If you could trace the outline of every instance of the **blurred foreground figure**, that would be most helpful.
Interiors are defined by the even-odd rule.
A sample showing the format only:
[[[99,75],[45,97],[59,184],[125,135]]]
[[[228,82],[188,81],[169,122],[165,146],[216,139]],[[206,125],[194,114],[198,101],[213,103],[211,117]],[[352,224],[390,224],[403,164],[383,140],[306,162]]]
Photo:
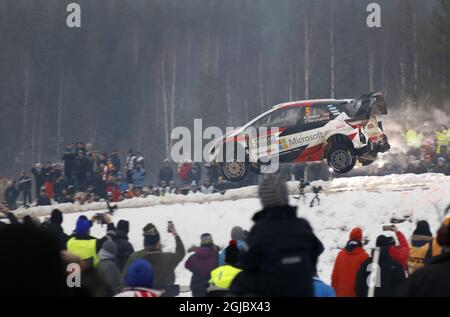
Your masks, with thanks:
[[[56,240],[35,225],[27,224],[13,224],[0,227],[0,252],[2,256],[0,263],[0,272],[2,272],[0,287],[0,296],[11,296],[62,297],[71,295],[69,289],[66,285],[66,278],[65,267],[60,255],[60,249]]]
[[[315,274],[318,257],[323,251],[323,246],[319,239],[315,236],[311,227],[305,219],[298,218],[296,214],[296,207],[290,206],[286,183],[282,181],[278,175],[267,175],[259,186],[259,196],[264,209],[253,216],[255,223],[250,232],[247,239],[249,250],[242,257],[240,267],[243,271],[238,274],[231,285],[231,291],[236,294],[241,295],[272,296],[291,296],[310,297],[314,296],[313,278]]]

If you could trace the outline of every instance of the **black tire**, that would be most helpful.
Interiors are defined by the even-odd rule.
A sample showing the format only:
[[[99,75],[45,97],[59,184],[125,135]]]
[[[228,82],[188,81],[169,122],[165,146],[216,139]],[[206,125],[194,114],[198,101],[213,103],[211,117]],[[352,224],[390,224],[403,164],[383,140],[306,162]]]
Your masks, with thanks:
[[[249,169],[249,165],[245,162],[240,162],[234,161],[232,162],[223,162],[221,165],[221,171],[224,177],[229,180],[235,182],[236,182],[240,181],[245,178],[247,174]]]
[[[356,163],[356,157],[354,149],[350,144],[342,143],[336,143],[332,144],[327,152],[327,160],[328,164],[335,172],[340,174],[348,172],[352,170]]]

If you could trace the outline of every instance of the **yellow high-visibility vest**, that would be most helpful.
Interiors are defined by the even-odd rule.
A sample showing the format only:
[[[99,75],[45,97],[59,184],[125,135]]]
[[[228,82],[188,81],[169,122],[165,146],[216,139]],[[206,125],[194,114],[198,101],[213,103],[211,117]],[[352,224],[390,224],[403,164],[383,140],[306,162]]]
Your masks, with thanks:
[[[418,148],[421,146],[422,142],[424,137],[423,134],[419,133],[416,131],[412,129],[410,129],[406,132],[406,136],[405,134],[407,144],[409,147]]]
[[[79,257],[83,260],[88,260],[92,258],[94,267],[98,266],[99,260],[96,250],[96,239],[82,240],[77,239],[74,237],[69,239],[67,243],[67,251]]]
[[[449,140],[449,138],[446,130],[444,131],[436,131],[436,137],[435,135],[436,140],[436,144],[440,146],[448,146]]]
[[[234,279],[242,270],[229,265],[225,265],[217,268],[211,272],[211,278],[209,282],[211,284],[212,284],[218,288],[224,289],[228,289],[231,285]]]

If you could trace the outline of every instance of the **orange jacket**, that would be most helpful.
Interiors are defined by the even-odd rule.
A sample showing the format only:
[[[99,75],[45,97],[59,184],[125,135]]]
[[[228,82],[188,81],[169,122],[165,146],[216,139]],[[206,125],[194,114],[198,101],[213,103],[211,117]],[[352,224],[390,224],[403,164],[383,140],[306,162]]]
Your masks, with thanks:
[[[334,288],[337,297],[356,297],[355,287],[357,274],[363,262],[369,257],[365,250],[361,247],[356,247],[350,251],[346,249],[341,250],[338,255],[335,262],[332,274],[332,287]]]

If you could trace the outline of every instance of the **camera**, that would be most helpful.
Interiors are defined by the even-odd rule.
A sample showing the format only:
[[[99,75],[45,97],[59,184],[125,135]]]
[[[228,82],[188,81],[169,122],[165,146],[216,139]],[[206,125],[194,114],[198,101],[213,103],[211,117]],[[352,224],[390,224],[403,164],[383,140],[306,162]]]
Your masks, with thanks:
[[[174,226],[172,221],[168,221],[167,232],[170,233],[172,232]]]
[[[300,182],[300,189],[303,189],[310,185],[310,182],[308,182],[303,179],[301,179]]]
[[[313,186],[312,189],[314,194],[319,194],[319,193],[322,189],[322,187],[320,186]]]

